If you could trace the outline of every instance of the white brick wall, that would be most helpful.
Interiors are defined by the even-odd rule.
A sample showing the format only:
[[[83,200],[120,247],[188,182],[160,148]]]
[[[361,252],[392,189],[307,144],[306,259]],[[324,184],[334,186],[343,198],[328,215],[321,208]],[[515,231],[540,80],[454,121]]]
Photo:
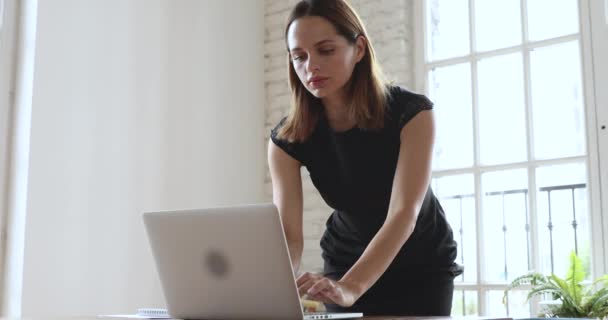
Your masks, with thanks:
[[[413,88],[414,84],[413,75],[413,55],[412,14],[413,0],[351,0],[350,2],[360,16],[364,23],[379,60],[387,77],[398,85]],[[265,146],[269,138],[269,132],[288,111],[290,100],[290,94],[287,81],[286,54],[283,36],[284,24],[290,9],[298,1],[294,0],[265,0],[265,79],[266,99]],[[325,221],[333,210],[326,205],[311,182],[307,170],[302,168],[304,200],[304,236],[305,242],[301,269],[305,271],[321,272],[323,266],[319,241],[325,229]],[[265,180],[267,201],[272,201],[272,188],[267,166]]]

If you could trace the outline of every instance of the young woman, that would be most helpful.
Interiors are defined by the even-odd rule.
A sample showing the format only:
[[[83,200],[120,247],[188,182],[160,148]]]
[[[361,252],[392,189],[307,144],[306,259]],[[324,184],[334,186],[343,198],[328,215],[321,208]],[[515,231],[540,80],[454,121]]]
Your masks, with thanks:
[[[306,167],[315,186],[327,204],[335,210],[328,219],[321,244],[324,267],[323,275],[306,272],[298,276],[297,283],[300,294],[324,303],[329,311],[353,311],[371,314],[446,316],[450,314],[454,279],[462,271],[455,263],[456,245],[442,208],[429,186],[434,136],[433,103],[424,96],[387,83],[383,79],[371,44],[361,21],[352,8],[343,0],[303,0],[292,9],[285,31],[292,102],[291,112],[271,132],[268,155],[273,187],[273,199],[281,216],[295,273],[299,268],[303,246],[303,199],[300,167]]]

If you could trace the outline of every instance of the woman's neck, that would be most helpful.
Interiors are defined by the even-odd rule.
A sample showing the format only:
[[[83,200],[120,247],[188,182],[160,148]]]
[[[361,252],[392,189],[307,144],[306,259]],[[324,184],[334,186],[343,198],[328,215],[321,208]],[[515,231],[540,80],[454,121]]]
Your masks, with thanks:
[[[329,125],[333,130],[338,131],[345,131],[355,126],[356,122],[355,119],[352,119],[347,106],[346,106],[344,97],[339,96],[335,95],[333,96],[329,96],[321,99],[323,104],[325,115],[327,119]]]

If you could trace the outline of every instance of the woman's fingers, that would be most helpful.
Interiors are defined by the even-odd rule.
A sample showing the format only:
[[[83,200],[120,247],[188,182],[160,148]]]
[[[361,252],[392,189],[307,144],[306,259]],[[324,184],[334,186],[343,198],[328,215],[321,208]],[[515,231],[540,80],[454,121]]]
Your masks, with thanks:
[[[315,284],[316,280],[317,279],[311,278],[306,282],[301,285],[298,285],[298,292],[300,296],[303,296],[305,294],[307,294],[307,291]]]
[[[339,294],[339,293],[335,287],[331,287],[333,288],[327,288],[318,293],[321,294],[329,298],[334,298],[340,295]]]
[[[327,278],[322,278],[313,285],[310,288],[307,292],[307,294],[312,295],[317,295],[317,293],[325,289],[330,290],[334,287],[332,281]]]
[[[323,278],[320,275],[308,272],[304,272],[304,273],[300,275],[296,281],[296,284],[298,288],[298,292],[300,296],[304,296],[310,288],[311,287],[319,280]]]
[[[315,279],[322,278],[318,275],[313,273],[307,272],[305,272],[299,276],[296,281],[296,285],[297,284],[299,288],[299,286],[305,283],[311,279]]]
[[[316,294],[317,295],[309,296],[312,300],[319,301],[325,303],[335,303],[333,299],[328,296],[329,294],[329,290],[328,289],[324,289]]]
[[[323,277],[317,274],[306,272],[301,275],[297,280],[298,292],[301,297],[305,295],[310,299],[326,303],[335,303],[341,300],[341,294],[338,288],[334,282],[328,278]]]

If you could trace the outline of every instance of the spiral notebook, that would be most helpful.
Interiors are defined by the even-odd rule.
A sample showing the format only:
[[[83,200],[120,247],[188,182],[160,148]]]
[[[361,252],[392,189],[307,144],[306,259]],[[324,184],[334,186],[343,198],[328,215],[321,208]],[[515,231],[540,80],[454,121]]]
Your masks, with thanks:
[[[105,315],[101,315],[98,317],[105,318],[121,318],[144,319],[171,319],[171,317],[166,309],[160,308],[138,308],[136,314],[125,314]]]

